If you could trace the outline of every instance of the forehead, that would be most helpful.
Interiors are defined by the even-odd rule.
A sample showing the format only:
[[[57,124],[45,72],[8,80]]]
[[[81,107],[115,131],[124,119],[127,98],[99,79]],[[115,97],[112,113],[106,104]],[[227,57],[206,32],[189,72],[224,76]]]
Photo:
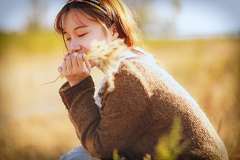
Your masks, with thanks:
[[[96,20],[91,16],[84,12],[84,11],[76,9],[70,9],[70,11],[66,12],[63,16],[62,21],[62,25],[64,30],[68,28],[70,27],[68,26],[79,25],[88,26],[94,24],[94,21],[96,24]]]

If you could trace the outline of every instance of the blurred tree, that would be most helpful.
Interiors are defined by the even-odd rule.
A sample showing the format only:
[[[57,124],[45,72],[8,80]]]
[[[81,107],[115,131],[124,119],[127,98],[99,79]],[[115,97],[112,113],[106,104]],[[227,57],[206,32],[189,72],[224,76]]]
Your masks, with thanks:
[[[28,27],[27,27],[29,31],[35,31],[40,29],[44,26],[42,26],[44,21],[44,17],[46,17],[47,5],[38,0],[30,0],[31,6],[31,7],[29,11],[28,23]]]
[[[154,39],[158,39],[167,38],[175,35],[175,26],[178,16],[181,11],[181,4],[179,0],[172,0],[168,1],[158,0],[150,0],[146,1],[142,0],[127,0],[128,3],[132,6],[134,6],[134,8],[140,16],[141,17],[142,27],[140,24],[140,29],[142,30],[145,37],[147,38]]]

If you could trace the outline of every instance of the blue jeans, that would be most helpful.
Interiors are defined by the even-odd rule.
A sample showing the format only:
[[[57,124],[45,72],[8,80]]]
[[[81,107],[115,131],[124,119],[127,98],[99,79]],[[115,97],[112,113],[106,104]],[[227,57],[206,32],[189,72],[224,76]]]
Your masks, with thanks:
[[[76,147],[67,153],[67,154],[60,157],[60,160],[100,160],[100,159],[93,157],[85,150],[83,146],[78,146],[80,147]]]

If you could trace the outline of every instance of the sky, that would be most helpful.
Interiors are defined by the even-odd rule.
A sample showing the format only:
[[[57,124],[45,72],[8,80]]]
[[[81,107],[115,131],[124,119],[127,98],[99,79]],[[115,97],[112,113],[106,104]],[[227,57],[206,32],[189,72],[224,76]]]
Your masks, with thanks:
[[[181,13],[180,13],[177,25],[178,30],[183,34],[208,34],[239,33],[240,31],[240,1],[238,0],[210,0],[206,1],[200,0],[197,1],[193,0],[191,1],[185,0],[182,1],[183,8]]]
[[[148,0],[147,3],[146,8],[149,12],[148,13],[149,23],[145,25],[145,30],[155,32],[155,30],[159,31],[162,27],[162,31],[165,31],[163,27],[167,23],[171,22],[174,29],[174,33],[176,34],[185,36],[190,35],[211,35],[234,34],[240,32],[240,0],[179,0],[182,9],[178,12],[171,6],[172,0]],[[26,28],[28,20],[31,15],[31,5],[30,0],[0,0],[0,30],[5,32],[20,31],[24,30]],[[53,30],[53,25],[55,17],[57,13],[65,3],[66,0],[37,0],[46,7],[46,13],[42,21],[42,26]],[[124,0],[130,3],[133,7],[141,4],[145,0]]]

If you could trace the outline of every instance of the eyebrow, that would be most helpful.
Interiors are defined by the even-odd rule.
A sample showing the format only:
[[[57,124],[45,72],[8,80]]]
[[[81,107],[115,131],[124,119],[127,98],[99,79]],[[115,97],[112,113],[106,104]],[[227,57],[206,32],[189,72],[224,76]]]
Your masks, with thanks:
[[[82,26],[79,26],[75,28],[74,27],[74,31],[75,31],[81,28],[85,28],[89,26],[84,26],[86,25]],[[66,34],[68,32],[63,31],[63,34]]]

